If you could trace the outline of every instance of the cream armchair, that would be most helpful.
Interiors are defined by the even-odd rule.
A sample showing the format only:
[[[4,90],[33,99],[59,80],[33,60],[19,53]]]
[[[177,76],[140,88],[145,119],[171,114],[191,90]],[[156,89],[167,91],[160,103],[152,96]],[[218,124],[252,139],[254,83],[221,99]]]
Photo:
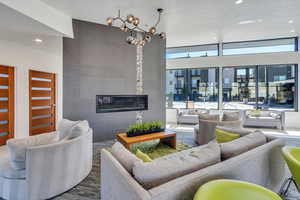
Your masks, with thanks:
[[[0,148],[0,173],[0,197],[10,200],[37,200],[48,199],[64,192],[70,189],[79,183],[88,175],[92,168],[93,149],[92,142],[93,134],[92,129],[89,128],[87,132],[85,132],[77,137],[72,139],[64,139],[51,144],[36,146],[26,148],[26,166],[24,170],[16,170],[10,166],[10,156],[5,146]],[[56,132],[40,135],[38,137],[58,137]]]

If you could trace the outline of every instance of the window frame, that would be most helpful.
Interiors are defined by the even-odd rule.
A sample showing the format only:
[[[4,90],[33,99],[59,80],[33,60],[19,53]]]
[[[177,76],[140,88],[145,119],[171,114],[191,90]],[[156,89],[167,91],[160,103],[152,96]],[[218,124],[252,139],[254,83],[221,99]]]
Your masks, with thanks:
[[[178,59],[195,58],[211,57],[215,57],[220,56],[220,44],[218,43],[214,43],[210,44],[204,44],[198,45],[186,46],[174,47],[170,47],[166,49],[166,59],[169,60]],[[190,52],[191,53],[192,52],[186,51],[190,48],[199,47],[211,46],[215,46],[214,45],[216,46],[217,55],[207,56],[201,56],[193,57],[189,56],[183,57],[171,58],[167,58],[168,52],[168,50],[177,49],[185,49],[185,51],[183,52],[177,52],[180,53],[187,53],[188,56]]]

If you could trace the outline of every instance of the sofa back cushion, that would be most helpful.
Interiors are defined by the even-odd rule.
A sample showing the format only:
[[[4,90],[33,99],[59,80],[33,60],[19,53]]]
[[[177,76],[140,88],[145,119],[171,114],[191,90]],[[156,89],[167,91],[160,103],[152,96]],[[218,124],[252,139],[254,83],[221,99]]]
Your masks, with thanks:
[[[135,155],[125,148],[121,143],[117,142],[112,146],[111,152],[112,154],[126,170],[130,173],[132,173],[132,168],[133,170],[134,163],[138,162],[139,163],[143,162],[142,160],[136,157],[136,155]]]
[[[199,119],[202,120],[218,121],[219,121],[220,117],[220,115],[218,114],[199,114]]]
[[[266,143],[267,141],[267,139],[264,134],[260,131],[256,131],[247,135],[237,139],[230,142],[220,144],[221,148],[221,154],[222,160],[224,160],[241,154],[252,149],[262,145]]]
[[[54,143],[59,141],[58,136],[56,133],[45,133],[47,134],[43,134],[29,137],[25,138],[15,139],[11,139],[7,141],[7,146],[10,156],[10,158],[11,164],[14,169],[19,170],[25,169],[26,157],[26,152],[28,147],[44,145]]]
[[[225,121],[235,121],[240,119],[240,113],[238,112],[225,112],[224,111],[222,120]]]
[[[167,182],[176,178],[193,172],[206,167],[220,162],[220,147],[216,142],[212,142],[208,144],[200,147],[194,148],[176,153],[163,157],[156,159],[151,162],[146,163],[140,162],[135,163],[133,170],[133,174],[135,178],[144,188],[149,189]]]

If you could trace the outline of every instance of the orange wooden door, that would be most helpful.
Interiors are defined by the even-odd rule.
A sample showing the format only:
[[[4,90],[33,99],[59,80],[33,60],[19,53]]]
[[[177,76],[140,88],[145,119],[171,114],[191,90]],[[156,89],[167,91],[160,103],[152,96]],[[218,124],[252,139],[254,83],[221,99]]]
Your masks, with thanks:
[[[55,131],[56,117],[56,77],[54,73],[48,73],[39,71],[29,70],[29,131],[30,135],[35,135]]]
[[[4,145],[8,139],[13,138],[14,136],[14,68],[12,67],[4,66],[0,66],[0,145]]]

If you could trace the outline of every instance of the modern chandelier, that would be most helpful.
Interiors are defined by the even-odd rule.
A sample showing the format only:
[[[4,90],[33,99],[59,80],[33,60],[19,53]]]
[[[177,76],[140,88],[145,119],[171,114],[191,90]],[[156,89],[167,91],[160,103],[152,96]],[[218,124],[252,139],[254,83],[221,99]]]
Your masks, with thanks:
[[[140,19],[131,14],[127,15],[127,17],[123,19],[121,16],[120,9],[118,12],[118,16],[114,18],[111,17],[107,18],[107,23],[110,27],[111,26],[117,21],[121,22],[121,24],[120,29],[124,32],[128,32],[129,36],[126,38],[126,42],[129,44],[137,46],[144,46],[145,44],[150,42],[153,35],[154,36],[157,32],[157,27],[160,22],[161,18],[161,14],[163,13],[163,9],[159,8],[158,10],[157,8],[158,15],[158,19],[156,23],[148,30],[146,30],[140,27]],[[161,32],[160,34],[159,32],[159,36],[162,40],[166,38],[166,34],[165,32]]]

